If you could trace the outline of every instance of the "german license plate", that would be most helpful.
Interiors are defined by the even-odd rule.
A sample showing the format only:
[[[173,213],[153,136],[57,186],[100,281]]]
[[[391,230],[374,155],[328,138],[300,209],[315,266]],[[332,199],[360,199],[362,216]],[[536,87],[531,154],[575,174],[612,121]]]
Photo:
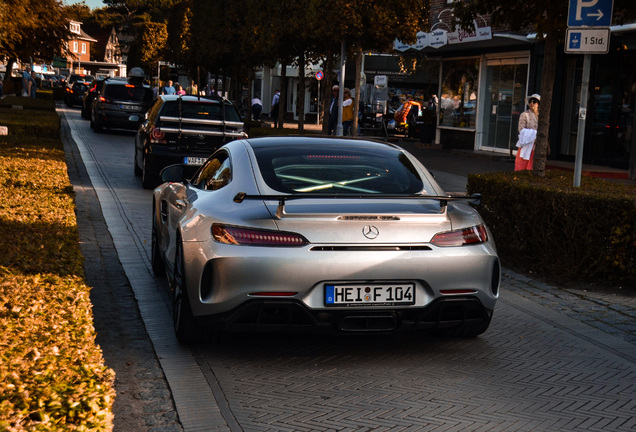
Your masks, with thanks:
[[[414,284],[353,284],[325,285],[325,306],[380,306],[411,305],[415,303],[415,288]]]
[[[184,157],[184,164],[191,165],[202,165],[207,159],[208,158],[196,157]]]

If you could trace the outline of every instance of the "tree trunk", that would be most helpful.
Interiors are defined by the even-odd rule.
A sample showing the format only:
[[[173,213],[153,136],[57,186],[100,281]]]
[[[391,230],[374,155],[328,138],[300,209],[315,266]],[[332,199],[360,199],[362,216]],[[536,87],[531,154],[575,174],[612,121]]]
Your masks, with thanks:
[[[305,66],[306,60],[305,53],[306,52],[302,51],[299,56],[299,84],[297,100],[298,126],[299,131],[304,131],[305,104],[306,83],[305,72]]]
[[[557,48],[558,35],[550,32],[546,35],[545,44],[545,52],[541,84],[541,95],[540,110],[537,134],[533,164],[533,173],[540,177],[545,177],[545,169],[548,151],[549,141],[550,116],[556,68]]]
[[[247,115],[246,117],[248,121],[253,121],[252,114],[252,104],[251,102],[254,97],[253,92],[253,83],[255,75],[254,67],[248,67],[248,75],[247,92],[248,106],[249,106]]]
[[[355,86],[355,93],[353,115],[353,120],[351,133],[353,137],[357,137],[358,123],[358,114],[359,108],[360,94],[362,67],[362,55],[363,55],[361,47],[356,47],[355,58],[355,74],[354,78]]]
[[[286,73],[287,63],[281,63],[281,84],[279,104],[278,123],[278,128],[283,130],[284,126],[284,119],[286,111],[287,89],[287,77]]]
[[[12,78],[12,74],[13,66],[17,60],[14,58],[9,58],[6,66],[6,70],[3,78],[4,82],[3,88],[3,92],[5,96],[9,94],[17,93],[18,90],[14,88],[14,84]]]

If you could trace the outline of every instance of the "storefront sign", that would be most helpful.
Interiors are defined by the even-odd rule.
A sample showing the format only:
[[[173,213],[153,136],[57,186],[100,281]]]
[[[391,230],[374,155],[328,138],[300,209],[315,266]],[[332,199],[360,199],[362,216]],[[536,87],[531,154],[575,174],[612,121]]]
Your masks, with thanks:
[[[488,40],[492,39],[492,31],[490,26],[486,27],[478,27],[473,31],[468,31],[457,27],[455,32],[448,33],[448,44],[454,44]]]
[[[442,29],[438,29],[429,33],[423,32],[417,32],[417,44],[405,44],[396,39],[394,42],[394,49],[401,52],[411,49],[420,50],[426,47],[439,48],[447,44],[455,44],[479,41],[488,40],[492,39],[492,31],[490,26],[485,27],[476,27],[474,31],[468,31],[458,27],[455,32],[448,32]]]
[[[441,29],[439,29],[429,33],[429,46],[436,49],[447,44],[448,40],[447,37],[448,31]]]

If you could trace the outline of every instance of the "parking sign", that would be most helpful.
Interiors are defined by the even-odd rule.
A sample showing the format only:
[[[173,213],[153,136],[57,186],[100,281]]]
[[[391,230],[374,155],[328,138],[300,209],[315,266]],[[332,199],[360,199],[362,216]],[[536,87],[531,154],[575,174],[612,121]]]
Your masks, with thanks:
[[[613,6],[613,0],[569,0],[568,27],[608,27],[611,25]]]

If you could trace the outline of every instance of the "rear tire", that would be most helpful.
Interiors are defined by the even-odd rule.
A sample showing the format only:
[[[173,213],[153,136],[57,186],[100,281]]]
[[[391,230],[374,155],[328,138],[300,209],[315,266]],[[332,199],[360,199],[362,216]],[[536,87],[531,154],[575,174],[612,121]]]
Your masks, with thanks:
[[[99,120],[95,120],[94,125],[94,131],[97,133],[102,133],[104,129],[100,121]]]
[[[134,160],[133,161],[134,171],[134,175],[137,177],[142,176],[143,172],[142,170],[137,163],[137,155],[135,150]]]
[[[200,342],[203,337],[203,330],[194,319],[186,289],[186,283],[183,264],[184,262],[182,244],[179,238],[175,255],[175,261],[172,285],[173,303],[173,320],[175,333],[179,342],[186,344]]]
[[[158,276],[165,276],[165,265],[161,256],[158,245],[159,241],[158,236],[158,230],[156,216],[156,210],[153,203],[152,229],[151,240],[151,263],[154,274]]]
[[[142,178],[142,182],[143,188],[148,189],[155,189],[157,182],[155,173],[151,171],[151,165],[148,157],[144,157],[143,159]]]

